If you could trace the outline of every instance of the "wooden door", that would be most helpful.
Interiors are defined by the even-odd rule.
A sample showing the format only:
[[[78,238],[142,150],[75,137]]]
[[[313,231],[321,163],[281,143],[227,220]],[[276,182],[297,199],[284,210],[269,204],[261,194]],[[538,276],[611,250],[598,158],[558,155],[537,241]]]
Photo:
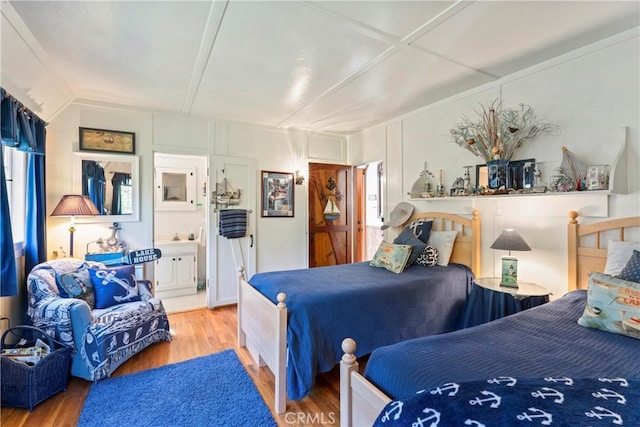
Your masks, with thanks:
[[[366,235],[364,231],[366,223],[365,201],[366,189],[366,176],[367,166],[363,167],[354,168],[356,180],[355,202],[356,206],[355,250],[354,255],[354,262],[360,262],[365,260],[365,251]]]
[[[320,164],[309,163],[309,267],[317,267],[350,263],[352,259],[352,206],[353,202],[352,187],[352,167],[344,165]],[[326,207],[330,200],[334,202],[340,212],[336,219],[326,219],[324,212]]]

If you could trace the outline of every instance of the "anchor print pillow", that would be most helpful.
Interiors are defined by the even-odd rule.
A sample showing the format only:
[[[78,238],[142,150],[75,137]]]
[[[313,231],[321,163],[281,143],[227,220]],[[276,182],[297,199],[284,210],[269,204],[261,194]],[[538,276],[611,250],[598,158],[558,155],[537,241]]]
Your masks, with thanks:
[[[94,288],[95,298],[95,305],[97,309],[103,309],[114,305],[141,300],[135,276],[135,270],[133,265],[125,265],[120,267],[97,269],[90,269],[89,271]]]
[[[515,378],[507,376],[499,376],[485,380],[462,382],[449,382],[429,390],[423,390],[405,399],[389,402],[379,415],[374,425],[379,427],[396,426],[544,426],[640,426],[640,412],[636,407],[640,394],[640,379],[612,378],[603,377],[593,378],[575,378],[559,375],[542,378]]]

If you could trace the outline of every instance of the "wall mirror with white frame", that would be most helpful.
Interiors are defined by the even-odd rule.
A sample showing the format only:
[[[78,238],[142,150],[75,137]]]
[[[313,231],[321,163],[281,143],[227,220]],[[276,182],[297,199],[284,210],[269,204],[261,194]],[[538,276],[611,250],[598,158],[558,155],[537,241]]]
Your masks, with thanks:
[[[140,198],[139,189],[140,184],[139,167],[139,159],[136,155],[109,154],[86,152],[75,152],[73,158],[73,188],[74,194],[82,194],[88,196],[94,203],[102,215],[91,217],[83,217],[83,222],[134,222],[139,221],[139,202]]]

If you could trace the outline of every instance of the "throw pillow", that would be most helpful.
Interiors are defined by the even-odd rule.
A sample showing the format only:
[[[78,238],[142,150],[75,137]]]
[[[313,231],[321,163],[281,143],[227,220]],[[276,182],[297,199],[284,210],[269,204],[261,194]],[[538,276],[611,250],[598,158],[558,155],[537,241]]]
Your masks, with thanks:
[[[432,267],[436,265],[438,260],[438,252],[436,248],[432,246],[427,246],[417,259],[416,264],[429,267]]]
[[[593,271],[588,278],[588,292],[587,303],[582,316],[578,319],[578,323],[583,326],[599,329],[640,339],[640,283],[631,282]]]
[[[604,274],[616,276],[621,272],[631,257],[633,250],[640,250],[640,242],[635,242],[620,241],[608,240],[607,259]]]
[[[438,252],[438,256],[437,265],[443,266],[447,266],[449,262],[453,249],[454,242],[457,235],[457,231],[431,231],[428,245],[435,247]]]
[[[416,237],[426,244],[428,243],[429,237],[432,229],[433,221],[431,220],[418,219],[411,222],[406,228],[410,229]]]
[[[56,283],[60,296],[64,298],[74,298],[81,299],[87,302],[91,309],[95,308],[95,302],[94,289],[88,268],[84,264],[75,271],[60,274],[56,274]]]
[[[138,286],[135,277],[135,270],[133,265],[126,265],[120,267],[96,269],[89,269],[92,282],[94,287],[96,308],[100,309],[109,307],[118,304],[136,301],[140,301]]]
[[[412,245],[391,244],[383,241],[378,248],[373,258],[370,263],[370,266],[375,267],[382,267],[394,273],[402,273],[404,270],[410,255],[411,255]]]
[[[621,279],[634,282],[640,282],[640,252],[634,249],[633,254],[625,266],[620,273],[618,277]]]
[[[394,239],[393,243],[396,244],[412,245],[412,250],[410,256],[407,262],[406,267],[407,268],[414,264],[418,258],[420,256],[427,246],[426,243],[422,242],[419,238],[414,235],[411,229],[407,227],[403,230],[401,234]]]

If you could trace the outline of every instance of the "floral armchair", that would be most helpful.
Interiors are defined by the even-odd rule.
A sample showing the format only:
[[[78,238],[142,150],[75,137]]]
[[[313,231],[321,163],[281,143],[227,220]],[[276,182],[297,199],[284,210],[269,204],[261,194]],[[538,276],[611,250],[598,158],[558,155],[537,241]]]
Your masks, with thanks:
[[[148,346],[159,341],[171,341],[168,318],[161,301],[152,296],[150,281],[134,280],[132,265],[118,268],[106,268],[102,263],[66,258],[42,263],[33,268],[27,277],[28,300],[28,315],[35,326],[44,330],[55,339],[76,350],[72,360],[71,375],[91,381],[97,381],[109,376],[124,362]]]

